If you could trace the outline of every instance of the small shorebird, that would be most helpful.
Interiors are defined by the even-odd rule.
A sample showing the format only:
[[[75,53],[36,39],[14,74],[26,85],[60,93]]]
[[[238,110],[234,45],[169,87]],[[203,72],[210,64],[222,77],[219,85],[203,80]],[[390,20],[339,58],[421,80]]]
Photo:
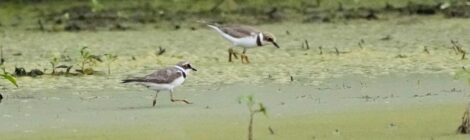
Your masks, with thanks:
[[[183,102],[187,104],[191,104],[190,102],[184,99],[174,99],[173,94],[173,89],[178,86],[182,84],[185,81],[186,77],[190,71],[197,71],[196,69],[192,67],[190,63],[186,61],[178,62],[175,66],[171,67],[167,67],[156,71],[150,74],[143,77],[126,79],[122,81],[122,83],[126,83],[135,82],[145,86],[150,89],[152,89],[156,91],[156,93],[153,102],[153,106],[155,106],[157,97],[159,92],[164,90],[168,90],[170,93],[171,101],[174,102]]]
[[[249,59],[248,58],[245,53],[246,53],[247,49],[252,48],[260,47],[268,44],[271,43],[276,47],[279,48],[279,46],[276,42],[276,38],[271,33],[259,31],[258,29],[252,27],[240,25],[223,26],[217,25],[207,24],[209,27],[215,30],[226,39],[232,43],[233,45],[228,49],[229,55],[229,62],[233,61],[232,60],[232,55],[236,58],[238,58],[232,47],[242,47],[243,48],[243,52],[241,55],[241,59],[242,63],[250,63]]]

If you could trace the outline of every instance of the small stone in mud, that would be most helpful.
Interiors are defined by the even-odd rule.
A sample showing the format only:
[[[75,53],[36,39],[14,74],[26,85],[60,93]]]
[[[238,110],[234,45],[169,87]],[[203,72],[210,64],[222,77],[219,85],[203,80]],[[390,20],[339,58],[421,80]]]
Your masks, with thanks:
[[[18,53],[14,53],[11,55],[16,56],[21,56],[23,54],[20,52],[16,52]]]
[[[38,69],[34,69],[32,70],[28,73],[29,76],[34,77],[39,76],[44,74],[45,73]]]
[[[15,67],[15,75],[18,76],[26,76],[27,74],[26,70],[23,68],[21,67],[17,68],[19,67]]]
[[[340,133],[339,129],[335,129],[334,133],[336,134],[340,134]]]
[[[179,25],[175,25],[174,28],[176,30],[180,29],[182,27]]]
[[[395,127],[397,125],[393,123],[390,123],[389,126],[391,128]]]
[[[385,41],[391,40],[392,39],[391,35],[386,35],[386,36],[381,38],[380,40]]]

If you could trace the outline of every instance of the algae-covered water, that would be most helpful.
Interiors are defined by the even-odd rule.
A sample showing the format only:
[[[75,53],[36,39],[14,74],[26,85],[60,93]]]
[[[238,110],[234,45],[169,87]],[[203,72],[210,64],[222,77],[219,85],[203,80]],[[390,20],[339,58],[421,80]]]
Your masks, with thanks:
[[[111,75],[77,76],[62,76],[18,77],[19,88],[15,88],[2,81],[5,98],[0,107],[0,136],[4,139],[230,139],[245,139],[248,119],[248,113],[245,106],[237,103],[238,96],[254,94],[257,100],[264,102],[268,108],[268,116],[255,115],[255,139],[467,139],[469,136],[457,135],[455,132],[468,99],[468,86],[464,80],[453,80],[453,74],[469,64],[467,59],[463,60],[451,47],[450,40],[456,40],[464,47],[470,45],[468,19],[443,19],[439,17],[410,17],[384,21],[358,21],[330,24],[283,23],[258,26],[276,35],[281,49],[270,46],[247,50],[252,64],[242,64],[238,61],[227,63],[227,42],[214,32],[203,27],[196,30],[183,29],[179,30],[143,29],[121,32],[108,31],[96,32],[42,32],[23,30],[6,29],[5,34],[0,40],[3,47],[7,70],[12,71],[15,66],[30,69],[34,68],[49,71],[51,57],[69,56],[72,60],[59,63],[78,67],[80,47],[86,46],[95,54],[118,54],[118,60],[111,65]],[[156,107],[151,107],[152,91],[137,86],[120,84],[120,80],[128,77],[145,75],[156,69],[172,65],[181,60],[190,60],[198,70],[190,75],[184,85],[175,91],[175,97],[185,98],[195,103],[191,105],[170,103],[168,94],[161,94]],[[99,64],[93,69],[106,72],[106,64]],[[310,49],[301,48],[303,40],[308,40]],[[167,51],[161,55],[155,55],[160,46]],[[269,127],[273,130],[274,134],[270,134]]]
[[[75,89],[86,88],[102,89],[107,88],[122,89],[122,85],[116,84],[121,79],[131,76],[143,75],[159,68],[173,65],[177,62],[183,60],[191,61],[200,70],[187,81],[186,85],[203,85],[228,84],[240,82],[247,83],[276,83],[281,84],[290,83],[290,76],[303,85],[319,85],[326,79],[352,74],[371,76],[380,75],[397,72],[422,73],[444,73],[451,74],[469,64],[459,59],[462,55],[456,54],[452,47],[451,40],[457,40],[463,47],[470,42],[467,23],[468,19],[444,19],[436,18],[411,18],[374,22],[358,21],[341,24],[306,24],[290,23],[267,25],[259,27],[277,35],[281,50],[271,46],[248,50],[252,65],[243,65],[237,60],[233,63],[227,63],[227,48],[230,44],[213,31],[203,28],[194,31],[185,29],[176,31],[166,30],[143,30],[120,32],[82,32],[76,33],[62,32],[56,33],[7,30],[6,35],[0,41],[3,43],[7,69],[12,70],[15,66],[19,67],[45,69],[50,69],[50,61],[53,57],[70,56],[71,62],[63,62],[59,64],[73,65],[78,68],[80,49],[86,45],[92,53],[97,54],[109,53],[118,55],[118,60],[111,65],[112,75],[108,76],[62,77],[20,78],[21,89],[36,88],[40,89],[62,87]],[[310,50],[301,49],[303,40],[309,40]],[[94,70],[107,71],[105,63],[97,65]],[[165,53],[159,56],[155,55],[160,47],[166,49]],[[335,54],[335,47],[339,49],[340,55]],[[321,45],[323,54],[318,50]],[[425,52],[426,47],[430,54]]]

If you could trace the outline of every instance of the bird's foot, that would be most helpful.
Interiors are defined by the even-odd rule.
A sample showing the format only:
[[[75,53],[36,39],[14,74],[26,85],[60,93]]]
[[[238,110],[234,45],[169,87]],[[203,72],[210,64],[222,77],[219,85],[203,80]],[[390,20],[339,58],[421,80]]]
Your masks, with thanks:
[[[250,62],[247,55],[243,54],[241,54],[241,62],[244,64],[249,64]]]
[[[156,104],[156,100],[153,100],[153,106],[154,108]]]
[[[190,102],[185,99],[171,99],[172,102],[183,102],[187,104],[192,104],[192,102]]]

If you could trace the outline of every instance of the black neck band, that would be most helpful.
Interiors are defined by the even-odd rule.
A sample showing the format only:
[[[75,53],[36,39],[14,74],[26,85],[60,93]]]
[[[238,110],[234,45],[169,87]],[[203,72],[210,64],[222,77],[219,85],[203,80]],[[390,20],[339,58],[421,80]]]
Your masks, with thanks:
[[[257,35],[256,42],[258,46],[262,46],[260,35]]]
[[[184,72],[182,72],[183,78],[186,78],[186,73]]]

